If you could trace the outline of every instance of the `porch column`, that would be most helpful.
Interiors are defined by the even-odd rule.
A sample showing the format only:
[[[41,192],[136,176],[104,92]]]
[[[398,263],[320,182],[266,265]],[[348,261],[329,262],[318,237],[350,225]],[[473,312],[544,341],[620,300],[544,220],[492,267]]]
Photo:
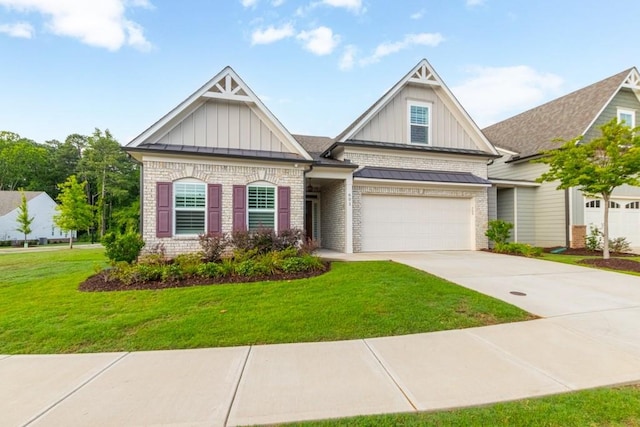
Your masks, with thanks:
[[[353,252],[353,204],[352,199],[353,177],[350,173],[349,175],[345,180],[345,247],[344,252],[349,254]]]

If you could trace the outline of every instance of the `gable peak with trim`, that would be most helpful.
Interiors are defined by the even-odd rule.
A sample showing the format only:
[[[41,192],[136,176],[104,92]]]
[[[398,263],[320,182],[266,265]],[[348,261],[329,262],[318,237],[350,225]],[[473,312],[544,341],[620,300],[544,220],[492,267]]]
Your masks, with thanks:
[[[594,125],[614,99],[623,89],[634,94],[640,108],[640,75],[634,66],[616,74],[535,107],[487,127],[482,131],[495,146],[515,153],[520,158],[525,158],[537,155],[544,151],[558,148],[560,144],[557,139],[568,140],[587,133]]]
[[[416,144],[410,144],[408,133],[407,101],[426,102],[434,106],[429,131],[433,137],[426,148],[447,148],[487,154],[495,157],[498,153],[427,60],[422,58],[415,66],[340,134],[336,138],[336,142],[346,145],[351,141],[364,141],[387,144],[391,143],[410,147],[421,148]],[[371,130],[375,128],[382,129],[380,133]]]
[[[172,110],[161,118],[126,145],[125,149],[139,160],[144,153],[202,155],[261,158],[268,160],[311,161],[311,157],[290,133],[232,68],[227,66]]]

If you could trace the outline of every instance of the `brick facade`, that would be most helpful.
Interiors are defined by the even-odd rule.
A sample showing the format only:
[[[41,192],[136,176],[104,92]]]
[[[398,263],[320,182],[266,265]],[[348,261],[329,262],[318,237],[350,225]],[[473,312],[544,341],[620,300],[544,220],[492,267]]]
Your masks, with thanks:
[[[345,192],[346,188],[344,181],[338,181],[322,187],[321,200],[321,247],[343,252],[345,251]]]
[[[303,229],[304,225],[304,175],[303,168],[288,164],[280,166],[261,166],[246,164],[223,164],[171,161],[157,161],[143,161],[143,192],[142,196],[144,209],[143,216],[143,237],[146,243],[145,249],[149,249],[159,243],[163,243],[168,255],[172,256],[181,253],[198,251],[200,248],[197,236],[176,236],[169,238],[156,238],[156,182],[172,182],[182,179],[194,179],[210,184],[222,184],[222,232],[232,232],[232,191],[233,185],[246,185],[256,182],[267,182],[277,186],[289,186],[291,190],[291,204],[290,208],[291,218],[291,227]]]

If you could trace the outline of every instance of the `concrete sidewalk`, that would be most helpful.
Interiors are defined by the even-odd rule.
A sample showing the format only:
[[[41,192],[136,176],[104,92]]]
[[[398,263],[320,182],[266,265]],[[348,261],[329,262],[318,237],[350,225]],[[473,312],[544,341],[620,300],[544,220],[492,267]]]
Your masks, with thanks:
[[[431,410],[490,403],[607,385],[640,382],[640,278],[575,267],[541,261],[519,263],[520,258],[481,253],[450,253],[392,254],[396,260],[427,269],[440,276],[520,302],[516,305],[530,306],[553,317],[532,321],[462,330],[351,341],[169,351],[67,355],[32,355],[0,356],[0,425],[81,426],[185,425],[195,426],[260,424],[372,414]],[[514,288],[528,294],[517,298],[508,292]],[[558,297],[566,302],[551,300],[545,305],[545,299]],[[374,256],[389,259],[387,254]]]

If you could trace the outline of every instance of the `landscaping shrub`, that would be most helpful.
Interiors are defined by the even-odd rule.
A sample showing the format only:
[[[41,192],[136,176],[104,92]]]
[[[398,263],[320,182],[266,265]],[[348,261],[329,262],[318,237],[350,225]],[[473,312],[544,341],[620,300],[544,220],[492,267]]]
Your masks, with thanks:
[[[272,250],[279,251],[290,248],[299,248],[305,240],[305,234],[303,230],[296,228],[292,228],[292,229],[280,231],[275,237],[273,244]]]
[[[315,250],[319,248],[319,244],[316,240],[309,238],[303,241],[300,245],[299,252],[301,254],[312,254]]]
[[[179,266],[179,267],[184,276],[192,276],[198,274],[198,268],[202,263],[202,257],[201,253],[184,253],[186,254],[181,254],[175,257],[172,264]]]
[[[199,240],[202,250],[204,259],[208,262],[214,262],[219,261],[222,256],[229,245],[230,244],[228,235],[219,233],[208,233],[199,236]]]
[[[248,250],[253,248],[251,233],[248,231],[233,231],[231,234],[231,242],[230,242],[233,246],[235,250]]]
[[[631,251],[630,243],[626,239],[625,237],[617,237],[609,240],[609,248],[612,252],[621,253],[625,253]]]
[[[136,265],[132,265],[125,261],[114,262],[113,268],[109,270],[108,278],[109,280],[114,279],[119,280],[125,284],[129,285],[138,281],[139,280],[138,273],[138,269]]]
[[[163,267],[162,271],[162,275],[161,279],[165,282],[169,282],[181,280],[184,276],[183,270],[181,269],[180,265],[176,264],[170,264]]]
[[[102,243],[105,247],[105,253],[112,263],[116,263],[122,261],[129,263],[135,262],[141,250],[145,245],[144,241],[140,235],[134,232],[127,232],[123,234],[109,233],[105,234],[102,240]]]
[[[242,276],[249,277],[257,276],[266,274],[263,267],[257,259],[248,259],[235,264],[235,273]]]
[[[602,250],[602,240],[603,234],[599,228],[592,226],[586,240],[585,244],[587,249],[593,251]]]
[[[496,247],[501,244],[505,243],[510,237],[511,231],[514,226],[512,223],[502,220],[495,219],[488,222],[488,226],[485,235],[490,240],[494,242]]]
[[[137,264],[136,269],[137,273],[135,277],[137,281],[144,282],[159,281],[162,279],[164,270],[164,265],[160,264]]]
[[[494,248],[496,252],[508,254],[522,255],[528,257],[537,257],[542,256],[543,251],[542,248],[537,247],[524,243],[510,242],[512,243],[504,243],[496,244]]]
[[[215,262],[206,262],[208,263],[203,263],[198,266],[197,271],[197,275],[201,277],[214,278],[223,277],[223,271],[220,264]]]

